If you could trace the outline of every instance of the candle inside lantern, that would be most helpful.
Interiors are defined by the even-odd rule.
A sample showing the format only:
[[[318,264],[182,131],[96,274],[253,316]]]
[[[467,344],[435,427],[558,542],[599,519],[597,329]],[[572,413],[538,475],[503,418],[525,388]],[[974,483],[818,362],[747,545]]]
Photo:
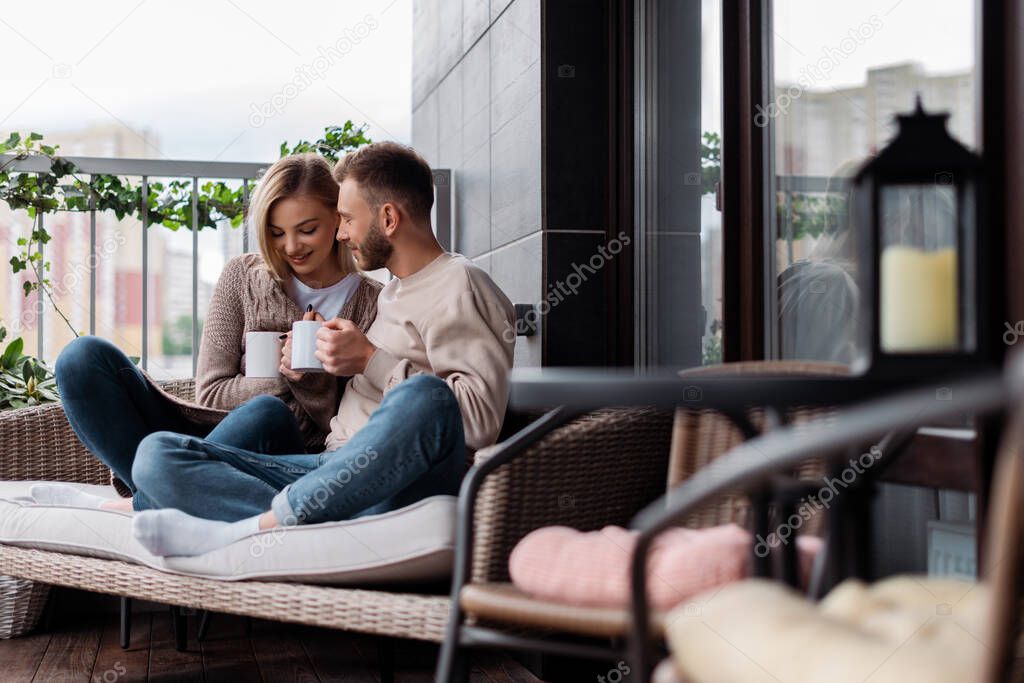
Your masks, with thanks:
[[[954,248],[928,251],[906,246],[892,246],[884,249],[881,255],[880,302],[881,348],[887,352],[942,351],[956,349],[958,345],[957,255]]]

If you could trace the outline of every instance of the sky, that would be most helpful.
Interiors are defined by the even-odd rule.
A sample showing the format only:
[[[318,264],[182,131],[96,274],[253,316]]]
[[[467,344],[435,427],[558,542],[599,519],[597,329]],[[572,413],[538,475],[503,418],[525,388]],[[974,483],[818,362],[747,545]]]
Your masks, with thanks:
[[[154,157],[261,162],[275,159],[281,140],[314,139],[325,126],[347,119],[369,123],[372,138],[410,141],[412,0],[295,0],[285,3],[266,0],[107,0],[97,5],[55,0],[7,5],[0,20],[0,39],[8,49],[8,67],[1,76],[4,96],[0,98],[0,130],[62,131],[100,121],[156,132],[159,142]],[[776,80],[794,82],[803,68],[819,59],[826,49],[839,47],[850,30],[875,22],[871,36],[837,62],[826,84],[833,88],[862,84],[868,67],[910,60],[920,61],[932,74],[964,70],[973,65],[975,0],[775,0],[774,25]],[[706,130],[720,117],[720,89],[711,80],[720,77],[718,44],[709,44],[709,34],[721,30],[716,16],[722,0],[702,0],[705,17],[705,58],[704,89]],[[310,84],[300,89],[284,90],[296,77]]]
[[[0,130],[64,131],[104,122],[155,132],[159,142],[151,155],[159,158],[265,162],[275,160],[282,140],[316,139],[326,126],[349,120],[368,123],[371,138],[410,142],[412,0],[313,1],[227,0],[105,0],[100,3],[50,1],[6,4],[0,20],[0,41],[7,47],[7,64],[0,78]]]
[[[918,61],[929,75],[968,71],[975,63],[975,0],[774,0],[773,35],[775,80],[779,83],[796,83],[803,70],[829,53],[835,57],[827,79],[812,84],[822,90],[864,85],[868,68],[910,61]],[[702,130],[721,130],[721,71],[720,14],[722,0],[702,0]],[[865,36],[852,50],[850,42],[843,42],[851,30],[863,29]]]
[[[834,70],[829,74],[828,87],[839,88],[864,84],[867,68],[909,61],[921,62],[927,74],[941,74],[968,70],[974,63],[975,0],[776,0],[774,7],[774,64],[777,81],[795,81],[803,68],[823,57],[828,49],[847,50],[834,60]],[[861,28],[865,37],[854,45],[842,40]]]

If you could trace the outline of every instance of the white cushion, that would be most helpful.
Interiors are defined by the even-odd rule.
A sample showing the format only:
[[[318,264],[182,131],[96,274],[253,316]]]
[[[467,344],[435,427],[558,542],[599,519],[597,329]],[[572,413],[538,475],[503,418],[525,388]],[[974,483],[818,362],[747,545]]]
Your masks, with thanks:
[[[442,580],[450,576],[454,557],[457,497],[436,495],[396,511],[344,521],[270,530],[251,535],[224,548],[194,557],[158,557],[149,553],[131,536],[132,513],[34,504],[28,493],[33,481],[0,481],[0,543],[130,562],[173,573],[225,580],[260,580],[347,585],[368,583]],[[118,497],[112,486],[72,484],[85,491],[114,499]]]

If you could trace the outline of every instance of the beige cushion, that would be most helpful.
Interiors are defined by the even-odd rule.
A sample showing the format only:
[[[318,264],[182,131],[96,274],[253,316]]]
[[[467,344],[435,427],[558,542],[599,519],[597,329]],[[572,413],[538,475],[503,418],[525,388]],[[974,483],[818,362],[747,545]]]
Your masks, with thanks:
[[[980,680],[981,661],[991,642],[983,627],[990,603],[986,586],[967,582],[898,575],[868,586],[852,579],[842,583],[817,605],[781,584],[761,579],[744,580],[704,594],[667,614],[667,639],[678,669],[691,679],[703,683],[776,683],[780,681],[843,683],[900,683],[924,681],[931,683],[961,683]]]
[[[651,683],[686,683],[677,669],[673,659],[670,657],[661,661],[657,666],[652,674]]]
[[[0,481],[0,543],[135,563],[174,573],[225,580],[265,580],[344,585],[439,580],[450,576],[454,556],[457,497],[436,495],[396,511],[345,521],[263,531],[221,549],[194,557],[156,557],[143,548],[131,534],[132,513],[93,509],[36,505],[28,495],[32,481]],[[117,495],[112,486],[72,484],[90,493],[116,499]]]

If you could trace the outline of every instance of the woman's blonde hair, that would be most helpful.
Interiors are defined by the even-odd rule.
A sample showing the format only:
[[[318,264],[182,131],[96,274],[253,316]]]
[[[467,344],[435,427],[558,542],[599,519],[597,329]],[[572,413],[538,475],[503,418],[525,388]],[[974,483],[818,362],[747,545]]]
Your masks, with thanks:
[[[333,211],[336,210],[339,186],[327,161],[315,153],[303,153],[284,157],[275,162],[261,178],[250,203],[248,215],[257,238],[259,249],[269,273],[278,281],[283,281],[291,274],[291,268],[270,243],[269,215],[274,203],[287,197],[304,196],[320,200]],[[335,239],[334,246],[336,257],[342,272],[346,275],[357,271],[357,267],[349,248]]]

